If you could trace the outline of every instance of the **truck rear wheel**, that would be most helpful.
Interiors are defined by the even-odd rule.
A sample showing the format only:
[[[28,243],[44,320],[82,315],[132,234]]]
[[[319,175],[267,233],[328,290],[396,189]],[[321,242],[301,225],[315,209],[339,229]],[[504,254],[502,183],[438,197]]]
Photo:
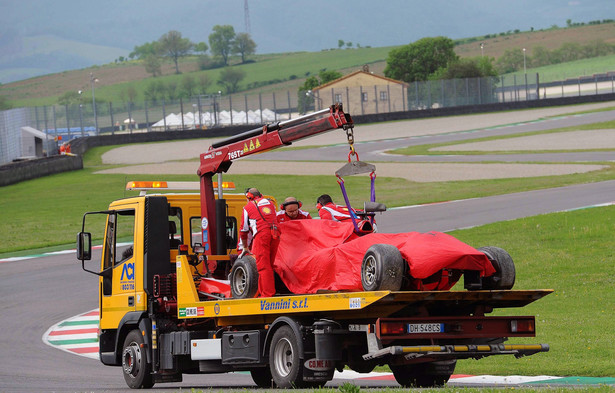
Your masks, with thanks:
[[[482,284],[483,289],[496,290],[505,290],[512,289],[514,285],[516,276],[515,268],[513,260],[509,253],[502,248],[491,246],[477,248],[486,255],[491,262],[496,271],[492,276],[483,277]]]
[[[154,384],[153,376],[151,373],[151,364],[147,363],[146,355],[143,350],[144,340],[139,330],[132,330],[127,336],[124,342],[122,354],[122,367],[125,381],[129,387],[134,389],[151,388]]]
[[[389,290],[394,291],[400,290],[402,283],[404,268],[404,260],[399,250],[394,246],[387,244],[374,244],[366,252],[363,259],[361,271],[361,278],[363,289],[367,291]]]
[[[404,387],[435,387],[445,385],[454,371],[457,360],[447,360],[428,363],[411,364],[401,365],[389,365],[397,382]]]
[[[272,376],[271,371],[269,367],[265,367],[263,368],[251,369],[250,372],[252,378],[258,387],[266,389],[276,387],[272,381]]]
[[[255,258],[251,256],[245,256],[236,260],[233,265],[230,276],[230,281],[232,298],[241,299],[254,297],[258,289],[258,273]]]
[[[303,381],[303,366],[298,349],[297,344],[301,338],[296,337],[291,327],[286,325],[279,328],[274,334],[272,338],[269,354],[270,371],[276,387],[284,389],[291,388],[299,388],[308,387],[308,384]]]

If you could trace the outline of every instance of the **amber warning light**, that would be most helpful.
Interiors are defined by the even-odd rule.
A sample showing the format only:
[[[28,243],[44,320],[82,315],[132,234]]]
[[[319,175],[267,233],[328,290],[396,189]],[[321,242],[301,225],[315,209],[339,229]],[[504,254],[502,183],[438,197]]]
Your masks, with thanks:
[[[156,181],[129,181],[126,185],[126,190],[165,190],[169,191],[174,190],[196,191],[200,190],[200,184],[197,182],[178,182]],[[234,182],[222,182],[222,188],[229,191],[235,189],[235,185]],[[213,188],[218,188],[218,182],[213,182]]]

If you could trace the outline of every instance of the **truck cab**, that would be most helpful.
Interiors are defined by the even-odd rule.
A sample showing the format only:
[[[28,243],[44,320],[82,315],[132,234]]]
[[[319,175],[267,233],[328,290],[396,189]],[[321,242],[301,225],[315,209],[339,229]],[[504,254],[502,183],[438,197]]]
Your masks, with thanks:
[[[91,271],[99,275],[100,294],[99,298],[100,316],[100,353],[102,362],[111,365],[119,365],[118,347],[128,331],[135,327],[147,315],[151,300],[160,290],[158,277],[167,277],[175,272],[177,255],[181,254],[190,256],[189,267],[198,289],[198,278],[205,275],[227,278],[230,267],[229,261],[236,253],[239,223],[246,200],[243,194],[224,194],[227,212],[225,227],[227,251],[224,255],[211,255],[207,258],[197,258],[197,254],[205,252],[200,239],[208,237],[208,222],[201,218],[200,195],[192,193],[146,194],[143,190],[141,195],[117,200],[111,203],[106,211],[85,213],[83,227],[87,217],[92,214],[106,214],[106,224],[99,270],[94,266]],[[165,190],[167,182],[142,182],[138,184],[128,182],[127,189],[132,190],[154,189]],[[91,253],[91,242],[89,233],[82,232],[79,243],[79,250]],[[155,187],[155,183],[164,184],[164,188]]]

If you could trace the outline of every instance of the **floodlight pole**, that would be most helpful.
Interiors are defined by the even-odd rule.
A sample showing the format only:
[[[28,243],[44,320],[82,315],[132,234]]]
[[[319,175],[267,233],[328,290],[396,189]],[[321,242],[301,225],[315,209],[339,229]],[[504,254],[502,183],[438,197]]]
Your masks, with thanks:
[[[99,80],[93,76],[93,73],[90,73],[90,79],[92,95],[93,113],[94,111],[95,127],[96,135],[98,135],[99,131],[97,119],[97,115],[95,97],[95,83]]]

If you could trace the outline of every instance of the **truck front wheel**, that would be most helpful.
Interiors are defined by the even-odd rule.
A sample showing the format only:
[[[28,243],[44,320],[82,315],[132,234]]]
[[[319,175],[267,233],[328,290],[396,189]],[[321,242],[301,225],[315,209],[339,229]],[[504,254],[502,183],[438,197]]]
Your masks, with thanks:
[[[146,355],[143,348],[144,340],[139,330],[132,330],[127,336],[124,342],[122,354],[122,367],[125,381],[129,387],[135,389],[150,388],[155,384],[151,372],[151,364],[147,363]]]

